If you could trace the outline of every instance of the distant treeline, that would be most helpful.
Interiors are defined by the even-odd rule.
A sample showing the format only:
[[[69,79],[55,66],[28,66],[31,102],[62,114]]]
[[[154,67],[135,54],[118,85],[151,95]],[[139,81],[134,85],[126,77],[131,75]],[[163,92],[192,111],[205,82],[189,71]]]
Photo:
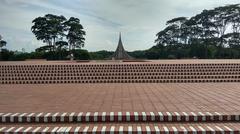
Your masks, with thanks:
[[[166,22],[166,28],[159,32],[157,35],[156,43],[157,45],[148,50],[147,49],[146,57],[153,59],[166,58],[229,58],[240,58],[240,7],[238,3],[234,5],[230,5],[219,7],[209,10],[204,10],[200,13],[190,18],[182,17],[174,18]]]
[[[57,60],[69,60],[68,53],[67,51],[59,52],[58,53],[52,52],[33,52],[27,53],[29,52],[24,52],[10,51],[6,49],[2,49],[1,55],[0,56],[1,60],[6,61],[20,61],[28,59],[38,59]],[[76,49],[78,50],[74,50],[73,52],[75,56],[75,60],[99,60],[110,59],[114,52],[112,51],[105,51],[105,50],[94,52],[88,52],[87,50],[81,49]],[[129,52],[130,55],[138,59],[146,59],[145,56],[145,51],[135,51],[133,52]]]
[[[240,58],[240,4],[235,4],[233,5],[228,5],[208,10],[204,10],[200,13],[190,18],[184,17],[180,17],[174,18],[166,22],[166,28],[156,34],[157,37],[155,41],[156,45],[147,50],[129,52],[129,55],[138,59],[187,59],[191,58],[208,59],[236,59]],[[39,17],[33,20],[33,25],[31,29],[38,40],[42,40],[46,45],[39,48],[37,48],[35,52],[27,53],[20,53],[2,49],[2,47],[6,45],[6,41],[4,41],[0,38],[1,55],[0,56],[1,60],[13,60],[36,59],[61,60],[70,59],[72,55],[76,60],[102,60],[110,57],[114,53],[106,51],[90,52],[81,49],[84,45],[85,37],[84,39],[85,33],[79,19],[72,17],[68,20],[63,16],[62,16],[48,14],[43,17]]]

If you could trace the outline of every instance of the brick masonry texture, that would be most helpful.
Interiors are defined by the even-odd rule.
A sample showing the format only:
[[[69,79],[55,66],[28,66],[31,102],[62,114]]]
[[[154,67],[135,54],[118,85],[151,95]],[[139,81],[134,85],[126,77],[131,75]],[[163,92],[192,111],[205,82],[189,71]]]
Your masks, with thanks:
[[[138,133],[145,134],[177,134],[175,133],[182,134],[224,134],[222,133],[231,134],[238,134],[240,133],[239,128],[240,124],[238,123],[235,124],[231,123],[220,123],[212,124],[214,123],[198,124],[172,124],[156,124],[146,123],[148,124],[140,123],[136,124],[132,123],[128,124],[127,123],[125,124],[60,124],[54,125],[50,124],[46,125],[47,124],[33,125],[26,124],[20,125],[8,125],[4,126],[0,125],[0,133],[13,133],[17,134],[17,133],[21,134],[26,133],[44,133],[51,134],[55,133],[60,134],[66,133],[73,134],[94,134],[92,133],[101,134],[140,134]]]
[[[174,134],[239,134],[240,126],[240,82],[240,60],[165,60],[161,61],[131,62],[96,62],[82,63],[62,61],[50,61],[0,62],[0,134],[6,133],[48,133],[95,134]]]
[[[191,112],[91,112],[86,112],[88,113],[81,112],[77,113],[73,112],[69,113],[61,113],[57,112],[59,113],[0,113],[0,123],[85,123],[92,122],[96,123],[107,122],[159,122],[199,122],[236,122],[240,121],[240,115],[238,114],[222,113],[216,112],[210,113],[212,112],[197,112],[199,113]]]
[[[49,84],[45,85],[41,84],[29,85],[0,85],[0,113],[33,113],[49,112],[53,113],[60,112],[234,112],[239,113],[240,109],[240,83],[171,83],[167,84],[159,83],[146,83],[144,84],[140,83],[116,84],[113,83],[109,84]]]
[[[72,62],[74,63],[54,62],[41,62],[37,64],[32,64],[35,62],[18,62],[19,64],[12,62],[0,62],[0,84],[62,84],[66,83],[70,84],[75,83],[206,83],[213,82],[211,83],[222,82],[240,82],[240,66],[239,62],[235,61],[219,61],[214,64],[207,60],[204,63],[201,59],[200,62],[181,61],[184,62],[180,64],[177,60],[175,64],[169,61],[156,62],[158,61],[138,62],[129,62],[131,63],[126,62],[92,63],[80,63]]]

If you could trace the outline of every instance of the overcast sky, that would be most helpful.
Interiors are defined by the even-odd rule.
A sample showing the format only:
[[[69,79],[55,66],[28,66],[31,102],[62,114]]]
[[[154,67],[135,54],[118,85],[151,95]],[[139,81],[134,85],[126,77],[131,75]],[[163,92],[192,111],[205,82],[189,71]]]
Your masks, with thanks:
[[[0,33],[8,43],[6,48],[13,50],[20,50],[23,48],[27,51],[33,51],[44,43],[36,40],[30,29],[32,25],[32,20],[37,17],[50,13],[50,14],[63,15],[68,18],[72,16],[79,18],[86,32],[86,40],[84,49],[91,51],[106,50],[114,51],[117,45],[119,32],[122,32],[122,38],[125,49],[129,51],[147,49],[154,45],[155,36],[158,31],[162,30],[165,26],[165,22],[171,18],[183,16],[190,17],[200,12],[204,9],[211,9],[211,8],[228,4],[233,4],[240,3],[239,0],[0,0]]]

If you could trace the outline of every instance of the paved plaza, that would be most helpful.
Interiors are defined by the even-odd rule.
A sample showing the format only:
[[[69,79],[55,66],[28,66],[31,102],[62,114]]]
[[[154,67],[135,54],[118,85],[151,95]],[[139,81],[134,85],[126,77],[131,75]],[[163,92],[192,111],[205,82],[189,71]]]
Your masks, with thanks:
[[[169,84],[155,83],[143,84],[139,83],[127,84],[117,84],[109,83],[107,84],[56,84],[42,85],[38,84],[32,85],[0,85],[0,108],[1,106],[0,112],[13,112],[11,113],[20,112],[76,112],[80,111],[85,112],[132,112],[130,111],[137,112],[156,112],[160,111],[167,112],[193,112],[191,111],[200,112],[216,111],[223,112],[240,112],[240,83],[178,83],[174,84],[168,83]]]
[[[121,134],[136,134],[140,133],[145,134],[174,134],[178,132],[183,134],[202,133],[206,134],[219,133],[239,134],[240,124],[240,60],[163,60],[161,61],[113,62],[109,61],[102,62],[98,61],[85,62],[47,61],[0,62],[0,77],[1,81],[0,88],[0,133],[62,133],[72,133]]]

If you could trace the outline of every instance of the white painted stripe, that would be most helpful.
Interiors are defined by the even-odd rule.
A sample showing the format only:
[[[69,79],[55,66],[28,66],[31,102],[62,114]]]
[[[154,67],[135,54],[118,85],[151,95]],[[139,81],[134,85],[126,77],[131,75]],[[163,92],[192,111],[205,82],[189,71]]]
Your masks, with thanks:
[[[236,121],[240,121],[240,115],[235,115],[235,119]]]
[[[166,112],[168,116],[168,121],[172,121],[172,116],[170,112]]]
[[[65,132],[67,128],[68,127],[63,127],[65,128],[62,128],[61,132],[65,134]]]
[[[23,122],[23,116],[24,116],[28,113],[24,113],[22,114],[18,117],[18,121],[21,122]]]
[[[188,130],[183,126],[181,126],[179,127],[183,130],[184,134],[188,134]]]
[[[67,127],[65,131],[65,133],[69,133],[72,127]]]
[[[56,119],[59,113],[58,112],[56,113],[52,116],[52,122],[56,122]]]
[[[221,131],[221,133],[224,133],[224,130],[218,126],[215,126],[217,129]]]
[[[4,132],[7,133],[8,133],[12,131],[15,127],[12,127],[8,129]]]
[[[14,131],[15,134],[19,133],[18,132],[24,128],[25,127],[20,127]]]
[[[39,130],[42,128],[40,127],[38,127],[34,129],[32,133],[34,134]]]
[[[165,126],[163,126],[163,127],[165,134],[169,134],[169,129]]]
[[[6,117],[10,116],[11,114],[12,113],[8,113],[2,116],[2,122],[6,122]]]
[[[193,134],[197,134],[197,131],[194,127],[190,126],[189,127],[192,131]]]
[[[74,134],[78,134],[78,133],[80,129],[80,127],[76,127],[74,131]]]
[[[155,130],[156,134],[160,134],[160,130],[158,126],[153,127],[155,128]]]
[[[164,121],[164,117],[162,112],[158,112],[160,119],[160,121]]]
[[[115,126],[111,126],[110,130],[110,134],[114,134],[115,130]]]
[[[119,128],[119,134],[123,134],[123,130],[124,128],[125,127],[121,126]]]
[[[0,127],[0,132],[4,130],[6,127],[2,127],[1,129]]]
[[[202,132],[202,134],[206,134],[206,130],[201,126],[198,126],[198,127]]]
[[[151,130],[149,126],[146,126],[146,130],[147,134],[151,134]]]
[[[85,121],[89,122],[90,120],[90,114],[92,113],[88,112],[87,112],[85,116],[86,116],[85,119]]]
[[[142,134],[142,131],[140,126],[137,126],[137,134]]]
[[[60,131],[61,133],[63,128],[64,130],[64,127],[61,127],[55,131],[57,132],[55,133],[60,134]]]
[[[58,132],[56,133],[61,133],[59,134],[66,132],[64,131],[68,128],[66,127],[62,127],[56,131]]]
[[[98,126],[94,126],[92,132],[93,134],[97,134],[96,133]]]
[[[177,112],[175,112],[175,114],[177,117],[177,121],[181,121],[181,117],[179,113]]]
[[[95,112],[94,115],[94,122],[97,122],[98,120],[98,112]]]
[[[138,113],[139,112],[134,112],[134,120],[137,121],[139,120]]]
[[[206,121],[206,116],[201,112],[198,113],[202,116],[202,121]]]
[[[114,112],[110,112],[110,121],[114,121]]]
[[[143,121],[147,121],[146,113],[144,112],[142,112],[142,115]]]
[[[227,115],[227,120],[230,121],[231,119],[231,115]]]
[[[60,121],[63,122],[64,122],[65,118],[65,117],[67,114],[68,113],[63,113],[60,118]]]
[[[118,121],[122,121],[122,112],[118,112]]]
[[[177,128],[173,126],[172,128],[174,132],[174,134],[178,134],[178,132]]]
[[[128,134],[132,134],[132,126],[128,126]]]
[[[102,115],[102,121],[104,121],[105,123],[106,119],[106,112],[103,112]]]
[[[73,122],[73,118],[75,114],[75,112],[72,112],[69,116],[69,122]]]
[[[44,113],[40,113],[36,116],[35,120],[36,122],[40,122],[40,116]]]
[[[101,130],[101,134],[105,134],[106,130],[106,126],[103,126]]]
[[[83,131],[83,134],[87,134],[89,127],[90,126],[86,126]]]
[[[42,133],[44,133],[44,134],[48,131],[49,127],[47,127],[43,129]]]
[[[233,130],[227,126],[224,126],[228,131],[233,133]]]
[[[104,126],[103,125],[101,132],[101,134],[105,134],[106,132],[106,128],[108,127]]]
[[[80,112],[77,116],[77,121],[80,122],[82,121],[82,118],[83,112]]]
[[[151,117],[151,121],[155,121],[155,114],[152,112],[150,112]]]
[[[126,112],[126,121],[130,121],[130,112]]]
[[[48,122],[48,117],[49,117],[51,113],[47,113],[44,117],[44,122]]]
[[[14,117],[18,115],[19,114],[21,113],[16,113],[10,116],[10,122],[14,122]]]
[[[223,117],[220,113],[216,112],[214,113],[217,114],[219,116],[219,120],[222,121],[223,119]]]
[[[119,131],[120,134],[124,133],[123,132],[123,126],[120,126],[118,131]]]
[[[187,121],[189,121],[189,115],[185,112],[181,112],[184,114],[186,122]]]
[[[210,116],[210,120],[213,120],[214,119],[212,114],[210,112],[206,112],[206,114]]]
[[[193,112],[190,113],[193,115],[194,119],[194,121],[197,121],[197,115]]]
[[[33,116],[35,113],[30,113],[32,114],[27,115],[27,122],[31,122],[31,120]]]
[[[214,129],[209,126],[206,127],[212,132],[215,132]]]
[[[51,132],[51,134],[55,134],[55,133],[58,129],[60,127],[54,127]]]
[[[23,134],[25,134],[33,128],[31,127],[26,128],[23,132]]]

